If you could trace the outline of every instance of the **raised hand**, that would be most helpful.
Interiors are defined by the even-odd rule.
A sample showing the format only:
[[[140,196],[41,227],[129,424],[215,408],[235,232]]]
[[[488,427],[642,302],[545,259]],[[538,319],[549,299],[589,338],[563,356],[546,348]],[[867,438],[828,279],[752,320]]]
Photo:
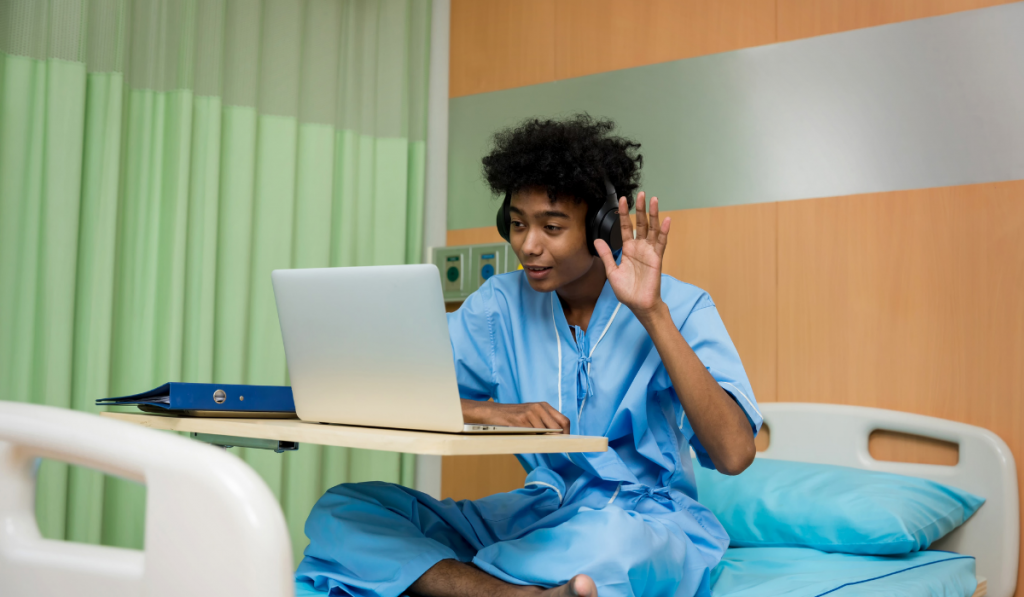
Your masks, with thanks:
[[[624,196],[619,199],[620,224],[623,242],[621,263],[617,264],[607,243],[599,239],[595,241],[595,247],[605,267],[607,277],[618,300],[632,310],[639,319],[651,312],[662,303],[660,291],[662,263],[670,227],[670,217],[658,222],[658,198],[652,197],[650,208],[650,221],[647,215],[644,192],[640,192],[637,197],[636,222],[636,237],[634,238],[633,227],[629,217],[628,205]]]

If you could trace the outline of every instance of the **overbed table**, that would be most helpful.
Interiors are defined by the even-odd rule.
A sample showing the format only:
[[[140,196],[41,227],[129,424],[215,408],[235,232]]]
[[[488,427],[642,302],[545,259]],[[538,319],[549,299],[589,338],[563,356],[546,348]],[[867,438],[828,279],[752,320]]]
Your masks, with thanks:
[[[231,438],[246,438],[399,452],[427,455],[483,455],[537,453],[596,452],[607,451],[607,438],[598,436],[585,436],[554,434],[532,435],[493,434],[485,435],[456,434],[312,423],[294,419],[245,419],[190,417],[112,412],[103,412],[102,416],[155,429],[225,437],[225,443]]]

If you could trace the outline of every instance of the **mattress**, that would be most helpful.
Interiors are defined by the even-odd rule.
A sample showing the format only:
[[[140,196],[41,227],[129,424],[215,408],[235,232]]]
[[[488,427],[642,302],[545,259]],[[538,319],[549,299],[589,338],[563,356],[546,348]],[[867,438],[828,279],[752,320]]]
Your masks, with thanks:
[[[972,597],[977,587],[974,558],[950,552],[936,551],[922,551],[899,556],[869,556],[819,552],[815,549],[768,547],[764,548],[730,548],[712,574],[712,597],[852,597]]]
[[[864,556],[821,552],[807,548],[730,548],[712,574],[712,597],[917,597],[972,597],[977,586],[974,558],[950,552],[934,551],[917,552],[901,556]],[[326,596],[303,583],[296,583],[296,597]]]

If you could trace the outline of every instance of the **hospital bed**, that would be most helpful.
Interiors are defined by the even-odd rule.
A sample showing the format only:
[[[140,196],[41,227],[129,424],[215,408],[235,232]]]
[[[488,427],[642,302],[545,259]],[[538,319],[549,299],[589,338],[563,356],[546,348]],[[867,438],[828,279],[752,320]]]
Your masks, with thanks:
[[[0,594],[11,597],[64,594],[70,589],[80,596],[177,595],[203,596],[291,597],[294,593],[290,542],[281,511],[268,487],[246,463],[221,449],[126,423],[61,409],[0,401]],[[1006,444],[987,429],[917,415],[851,406],[769,403],[761,406],[772,442],[758,457],[841,465],[926,478],[967,490],[987,499],[986,504],[962,526],[932,547],[974,556],[980,581],[975,596],[1012,597],[1016,583],[1019,542],[1019,508],[1014,460]],[[40,457],[65,461],[147,484],[145,551],[53,541],[41,538],[34,516],[35,460]],[[868,437],[877,428],[935,438],[959,444],[959,462],[954,467],[876,461],[868,453]],[[898,583],[899,574],[863,585],[870,593],[851,586],[830,594],[841,596],[901,594],[886,591],[886,583]]]

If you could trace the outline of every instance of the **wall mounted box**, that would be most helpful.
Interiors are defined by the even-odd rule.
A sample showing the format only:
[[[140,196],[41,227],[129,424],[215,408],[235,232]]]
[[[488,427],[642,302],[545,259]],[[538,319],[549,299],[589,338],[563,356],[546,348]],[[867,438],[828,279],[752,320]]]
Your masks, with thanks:
[[[504,266],[503,251],[497,248],[482,248],[472,247],[470,255],[476,280],[475,286],[478,288],[489,278],[498,273],[503,273]]]
[[[432,262],[439,268],[445,302],[463,301],[488,280],[492,276],[520,269],[520,263],[507,243],[487,244],[432,248]]]
[[[470,261],[472,268],[471,288],[477,289],[485,283],[491,276],[508,272],[518,268],[519,263],[510,247],[507,243],[494,243],[496,244],[470,245]]]
[[[438,247],[432,249],[432,261],[437,267],[441,276],[442,290],[445,301],[454,301],[463,300],[474,289],[471,285],[469,278],[469,247]]]

